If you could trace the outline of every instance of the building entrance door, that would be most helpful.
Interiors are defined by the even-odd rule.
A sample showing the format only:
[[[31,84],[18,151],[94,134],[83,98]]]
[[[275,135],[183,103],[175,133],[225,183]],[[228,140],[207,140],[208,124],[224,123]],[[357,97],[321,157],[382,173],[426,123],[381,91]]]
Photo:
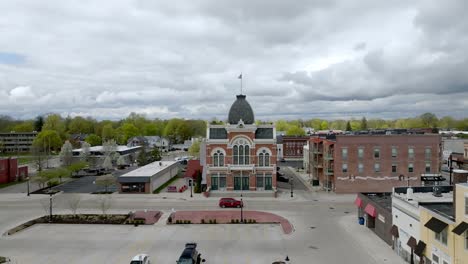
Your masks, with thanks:
[[[248,175],[247,177],[243,176],[245,177],[242,177],[242,190],[249,190],[249,179]]]
[[[265,190],[272,190],[272,177],[266,176],[265,179]]]
[[[234,190],[241,190],[241,177],[237,176],[235,176],[234,179]]]
[[[220,178],[216,177],[212,177],[211,180],[211,190],[218,190],[218,185],[219,187],[218,179]]]

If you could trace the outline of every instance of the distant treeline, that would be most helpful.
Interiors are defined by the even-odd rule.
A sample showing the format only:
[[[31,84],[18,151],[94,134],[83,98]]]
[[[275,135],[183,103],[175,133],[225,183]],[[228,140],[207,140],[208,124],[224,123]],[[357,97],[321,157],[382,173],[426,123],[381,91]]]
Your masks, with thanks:
[[[210,121],[200,120],[187,120],[175,118],[167,120],[157,119],[150,119],[141,114],[131,113],[128,117],[117,121],[105,120],[99,121],[90,117],[68,117],[64,118],[57,114],[52,114],[41,116],[28,120],[17,120],[11,117],[0,115],[0,132],[20,132],[43,131],[42,135],[49,138],[56,135],[61,139],[60,145],[66,140],[71,139],[74,134],[87,134],[86,140],[92,145],[99,145],[105,140],[114,139],[119,144],[126,144],[129,138],[142,135],[149,136],[164,136],[170,138],[173,143],[180,143],[192,137],[206,137],[207,123],[222,124],[222,122],[215,119]],[[284,131],[289,135],[300,135],[305,134],[304,127],[312,128],[316,130],[326,130],[330,129],[352,131],[371,129],[404,128],[432,128],[462,130],[468,130],[468,118],[456,119],[448,116],[440,118],[431,113],[426,113],[417,117],[391,120],[379,119],[368,119],[364,117],[360,119],[340,120],[311,119],[305,120],[276,120],[276,131]],[[265,123],[261,121],[257,121],[258,124]]]

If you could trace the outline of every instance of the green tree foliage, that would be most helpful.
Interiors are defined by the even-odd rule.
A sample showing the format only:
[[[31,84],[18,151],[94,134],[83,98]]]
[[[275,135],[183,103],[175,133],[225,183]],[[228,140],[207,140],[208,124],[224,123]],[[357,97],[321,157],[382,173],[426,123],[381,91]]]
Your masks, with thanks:
[[[89,166],[90,165],[86,162],[82,161],[78,162],[76,162],[72,164],[69,165],[67,169],[71,172],[74,173],[72,172],[77,172]]]
[[[420,116],[420,118],[422,123],[424,127],[429,128],[436,128],[438,124],[438,120],[439,121],[435,114],[431,113],[425,113]]]
[[[85,134],[89,134],[94,132],[94,126],[96,122],[93,119],[89,118],[86,119],[82,117],[78,116],[72,119],[71,119],[67,127],[68,127],[68,133],[73,134],[81,133]]]
[[[286,132],[286,135],[291,136],[301,136],[305,135],[305,131],[300,127],[299,126],[291,125]]]
[[[328,122],[324,120],[321,122],[320,129],[321,130],[325,130],[329,129]]]
[[[99,136],[94,134],[91,134],[87,136],[85,140],[88,143],[92,146],[97,146],[102,144],[101,136],[100,138]]]
[[[13,127],[13,131],[18,132],[30,132],[34,131],[34,121],[30,120],[26,120],[28,121],[25,121],[16,125]]]
[[[37,147],[42,151],[57,150],[62,146],[62,140],[59,135],[55,130],[49,130],[43,129],[37,136],[33,141],[33,145]]]
[[[106,124],[102,127],[102,131],[101,136],[103,140],[115,139],[115,131],[111,124]]]
[[[200,150],[200,142],[199,140],[195,140],[191,146],[190,147],[188,151],[190,155],[194,157],[199,158]]]
[[[44,124],[42,128],[44,130],[51,130],[56,131],[61,138],[64,139],[66,138],[65,123],[63,119],[60,115],[56,114],[52,114],[46,117]]]
[[[130,123],[124,123],[121,128],[122,134],[123,132],[124,142],[126,142],[131,138],[140,135],[140,131],[134,124]]]
[[[42,128],[44,124],[44,118],[41,116],[37,116],[35,120],[34,121],[34,130],[38,132],[41,132],[42,130]]]
[[[142,166],[146,165],[151,161],[148,158],[148,156],[146,150],[146,146],[142,146],[142,147],[138,155],[137,160],[138,166]]]
[[[160,161],[162,159],[160,151],[158,147],[154,146],[151,151],[150,154],[150,156],[151,162],[158,161]]]
[[[346,126],[346,131],[352,131],[352,127],[351,126],[350,121],[347,121]]]
[[[362,130],[366,130],[368,129],[367,120],[364,116],[361,120],[361,122],[360,129]]]
[[[275,124],[277,132],[278,131],[286,131],[288,130],[290,125],[288,123],[286,120],[277,120]]]

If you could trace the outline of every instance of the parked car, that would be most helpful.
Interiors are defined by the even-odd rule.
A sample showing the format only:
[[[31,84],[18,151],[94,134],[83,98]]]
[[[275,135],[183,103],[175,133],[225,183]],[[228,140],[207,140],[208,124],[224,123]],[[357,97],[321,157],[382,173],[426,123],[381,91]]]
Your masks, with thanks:
[[[286,159],[282,158],[281,157],[280,162],[285,162],[285,160]]]
[[[240,208],[242,206],[243,208],[243,202],[239,200],[237,200],[233,198],[221,198],[219,201],[219,206],[223,208],[228,207],[235,207]]]
[[[205,262],[205,259],[201,259],[201,254],[196,250],[197,244],[195,243],[186,243],[185,248],[182,253],[179,259],[176,263],[181,264],[200,264],[201,262]]]
[[[284,173],[277,171],[277,181],[282,182],[287,182],[285,183],[289,182],[289,178],[288,177],[284,175]]]
[[[130,264],[149,264],[151,263],[148,255],[146,254],[139,254],[135,256],[134,256],[131,261]]]

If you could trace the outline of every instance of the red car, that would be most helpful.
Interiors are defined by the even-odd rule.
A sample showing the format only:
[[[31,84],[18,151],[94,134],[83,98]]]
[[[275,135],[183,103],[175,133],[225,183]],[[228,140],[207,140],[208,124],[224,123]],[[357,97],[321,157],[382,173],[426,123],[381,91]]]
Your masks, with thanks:
[[[219,206],[223,208],[228,207],[235,207],[240,208],[242,206],[243,208],[243,202],[235,199],[233,198],[221,198],[219,202]]]

